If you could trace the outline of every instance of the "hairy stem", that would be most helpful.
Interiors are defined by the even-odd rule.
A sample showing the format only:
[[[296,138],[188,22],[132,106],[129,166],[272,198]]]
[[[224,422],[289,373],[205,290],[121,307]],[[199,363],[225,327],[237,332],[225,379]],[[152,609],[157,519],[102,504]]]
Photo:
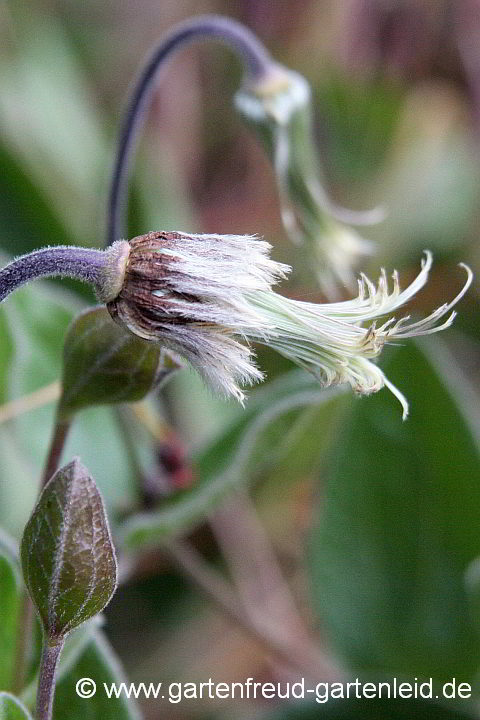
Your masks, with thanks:
[[[107,244],[111,244],[122,236],[124,229],[122,225],[122,214],[125,209],[128,174],[136,139],[142,128],[144,116],[152,95],[155,81],[159,72],[173,53],[195,40],[215,39],[227,45],[235,51],[243,61],[247,79],[253,82],[259,82],[274,65],[266,49],[254,34],[238,22],[217,15],[204,15],[180,24],[156,47],[146,62],[135,84],[128,104],[114,165],[108,204],[107,229]]]
[[[0,302],[17,288],[31,280],[37,278],[51,276],[71,277],[92,284],[96,289],[103,286],[103,279],[109,263],[108,254],[100,250],[63,246],[55,246],[41,249],[20,257],[11,262],[0,271]]]
[[[53,702],[55,687],[55,679],[56,671],[59,659],[64,643],[63,639],[54,645],[49,644],[48,639],[45,637],[40,667],[38,687],[35,720],[51,720],[52,716]]]

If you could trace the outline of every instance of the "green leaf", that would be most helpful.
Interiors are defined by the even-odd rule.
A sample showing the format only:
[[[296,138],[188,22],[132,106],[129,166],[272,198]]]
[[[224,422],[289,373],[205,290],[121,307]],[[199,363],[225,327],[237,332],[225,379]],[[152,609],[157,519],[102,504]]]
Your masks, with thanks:
[[[0,553],[6,556],[18,572],[20,572],[19,553],[19,549],[18,544],[15,539],[10,536],[4,529],[0,527]]]
[[[14,151],[6,145],[1,137],[0,142],[0,164],[2,171],[0,178],[0,213],[1,245],[3,250],[15,255],[21,255],[37,248],[49,245],[59,245],[71,243],[72,239],[47,201],[40,187],[34,182]]]
[[[323,119],[324,124],[328,129],[328,168],[334,184],[346,187],[365,186],[365,182],[384,164],[387,153],[391,150],[393,137],[401,113],[404,96],[404,87],[377,77],[372,83],[364,80],[360,82],[354,76],[339,73],[337,69],[330,69],[318,87],[315,104]]]
[[[0,364],[0,376],[5,376],[4,400],[17,400],[55,381],[60,375],[63,335],[74,314],[81,306],[68,293],[50,287],[43,281],[18,290],[0,306],[0,315],[2,326],[8,328],[8,333],[12,340],[14,354],[9,361],[8,367]],[[18,538],[28,518],[36,498],[39,476],[50,437],[53,418],[52,406],[46,406],[17,417],[12,421],[0,424],[0,524]]]
[[[16,42],[12,45],[3,42],[0,69],[2,92],[0,100],[0,127],[2,135],[14,149],[33,183],[41,189],[55,215],[67,229],[70,242],[88,244],[99,234],[96,221],[98,206],[98,189],[101,188],[105,165],[108,160],[108,147],[98,105],[95,101],[90,79],[78,57],[76,44],[72,42],[61,23],[53,16],[47,17],[33,6],[27,8],[15,2],[11,14],[12,26],[15,30]],[[29,112],[18,122],[17,109],[19,105],[29,106]]]
[[[330,720],[387,720],[441,720],[473,720],[475,715],[463,711],[457,707],[448,707],[423,699],[374,698],[364,699],[351,698],[340,700],[331,700],[327,703],[298,703],[287,706],[272,714],[267,716],[267,720]],[[320,690],[321,695],[324,691],[324,686]]]
[[[12,689],[14,679],[17,632],[20,614],[22,594],[21,589],[21,581],[16,560],[4,552],[0,546],[0,689]]]
[[[306,373],[294,371],[252,394],[247,407],[195,461],[197,480],[193,486],[164,503],[158,511],[135,516],[119,530],[125,546],[131,549],[168,540],[171,535],[185,531],[200,521],[220,503],[231,490],[250,480],[288,450],[288,432],[295,426],[305,409],[322,408],[324,419],[330,420],[336,398],[342,392],[338,389],[324,390]],[[322,447],[321,441],[316,441],[319,453]],[[311,428],[307,427],[305,432],[310,432]]]
[[[6,316],[2,313],[0,316],[0,336],[1,340],[0,345],[0,403],[4,403],[7,398],[7,389],[8,375],[12,358],[14,353],[12,338],[10,330],[7,321]]]
[[[138,401],[142,399],[173,371],[180,365],[157,344],[142,340],[113,321],[105,307],[97,307],[83,312],[73,322],[66,336],[63,356],[64,364],[62,386],[62,395],[59,406],[59,418],[64,420],[80,409],[96,405]]]
[[[326,624],[332,643],[352,667],[366,671],[448,679],[457,676],[468,682],[480,665],[480,640],[470,610],[465,581],[466,568],[480,553],[480,512],[479,453],[469,425],[444,383],[435,373],[420,347],[412,344],[395,352],[386,366],[386,374],[408,397],[411,407],[410,418],[403,424],[389,394],[383,391],[354,405],[350,420],[338,439],[331,459],[326,502],[323,497],[309,544],[313,598],[320,618]],[[427,347],[434,352],[433,339],[429,337]]]
[[[0,318],[6,323],[13,342],[14,354],[7,369],[2,363],[2,353],[0,349],[0,378],[5,368],[8,379],[5,389],[6,401],[17,401],[32,392],[49,385],[60,377],[65,332],[73,318],[83,306],[69,294],[40,280],[18,290],[0,305]],[[39,478],[51,436],[55,413],[53,401],[18,415],[14,419],[0,424],[0,524],[18,540],[36,501]],[[105,498],[110,518],[115,519],[115,513],[125,513],[125,509],[135,503],[137,490],[135,473],[119,427],[110,407],[84,409],[77,417],[66,444],[64,457],[80,456],[93,475]],[[140,448],[147,467],[153,462],[150,438],[146,433],[138,433]]]
[[[21,545],[22,564],[25,582],[38,612],[49,640],[63,637],[74,628],[103,610],[115,591],[117,578],[116,561],[102,499],[94,481],[77,458],[59,470],[46,485],[25,529]]]
[[[17,698],[10,694],[5,692],[0,692],[0,720],[32,720],[31,716],[24,706]]]
[[[96,630],[92,640],[69,673],[57,683],[54,705],[54,720],[86,720],[86,718],[102,718],[102,720],[140,720],[140,715],[134,703],[123,696],[119,698],[108,698],[103,687],[104,682],[108,687],[113,683],[119,684],[125,681],[122,670],[114,653],[102,633]],[[83,678],[90,678],[96,683],[96,694],[92,697],[84,700],[76,693],[76,683]]]

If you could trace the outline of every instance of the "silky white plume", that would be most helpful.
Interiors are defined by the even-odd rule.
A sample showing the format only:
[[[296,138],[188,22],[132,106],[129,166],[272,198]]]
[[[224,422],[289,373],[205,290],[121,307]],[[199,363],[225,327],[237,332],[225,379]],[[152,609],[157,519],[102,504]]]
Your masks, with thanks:
[[[261,380],[264,376],[255,364],[250,342],[265,344],[313,374],[323,386],[346,383],[357,393],[370,394],[387,386],[402,403],[404,419],[408,413],[408,403],[400,391],[391,384],[373,360],[379,355],[385,343],[441,331],[451,324],[456,314],[452,308],[466,292],[473,278],[470,269],[462,264],[468,275],[465,284],[456,297],[422,320],[409,323],[409,316],[398,319],[390,315],[407,303],[426,283],[432,262],[431,254],[426,252],[419,274],[405,290],[401,291],[397,273],[393,272],[391,287],[383,269],[376,287],[364,274],[360,276],[358,297],[345,302],[318,304],[289,299],[274,292],[271,286],[286,276],[290,268],[269,258],[270,244],[250,236],[196,235],[168,232],[153,232],[130,241],[131,249],[122,291],[108,306],[112,316],[141,337],[161,342],[187,359],[212,389],[243,402],[244,396],[241,386]]]

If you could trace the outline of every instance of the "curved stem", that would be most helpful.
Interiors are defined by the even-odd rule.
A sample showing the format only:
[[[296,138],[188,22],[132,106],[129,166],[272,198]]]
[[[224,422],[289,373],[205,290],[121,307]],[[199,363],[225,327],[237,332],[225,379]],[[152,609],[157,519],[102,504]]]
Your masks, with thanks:
[[[142,128],[145,111],[151,98],[155,81],[159,71],[172,54],[194,40],[215,39],[228,45],[239,55],[243,62],[247,78],[254,82],[260,81],[274,64],[267,50],[254,34],[240,23],[221,16],[207,15],[197,17],[179,25],[161,42],[148,59],[134,87],[128,104],[114,165],[108,203],[107,232],[107,244],[111,244],[121,236],[124,230],[121,217],[125,207],[128,173],[136,139]]]
[[[97,289],[102,287],[104,283],[105,271],[109,264],[109,256],[105,251],[93,249],[79,248],[71,246],[55,246],[41,249],[20,257],[14,260],[0,271],[0,303],[15,289],[35,278],[51,276],[69,277],[78,279],[91,284]]]

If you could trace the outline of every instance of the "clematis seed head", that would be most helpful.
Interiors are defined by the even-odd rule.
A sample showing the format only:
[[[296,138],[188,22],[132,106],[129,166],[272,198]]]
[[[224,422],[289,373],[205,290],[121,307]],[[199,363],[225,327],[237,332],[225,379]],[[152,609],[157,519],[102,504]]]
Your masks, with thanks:
[[[359,394],[368,395],[387,386],[402,404],[404,419],[408,413],[408,403],[400,391],[392,385],[375,362],[385,344],[410,337],[430,334],[448,328],[456,315],[452,308],[464,295],[472,281],[471,269],[462,264],[468,276],[464,286],[452,301],[441,306],[426,318],[413,322],[406,316],[397,320],[392,314],[409,301],[426,283],[432,262],[432,255],[426,251],[419,274],[405,290],[401,291],[397,272],[393,273],[390,283],[383,268],[376,286],[363,274],[359,278],[357,298],[337,303],[318,304],[289,299],[275,292],[271,287],[288,273],[289,267],[274,261],[269,257],[270,245],[256,237],[231,235],[198,235],[176,232],[152,232],[131,240],[122,288],[116,298],[106,304],[113,318],[144,339],[160,342],[188,360],[213,390],[244,402],[243,386],[262,380],[263,374],[256,365],[250,342],[267,345],[313,374],[323,387],[347,383]]]
[[[242,402],[245,397],[239,385],[248,385],[263,379],[263,374],[255,365],[253,352],[248,345],[248,338],[253,334],[266,340],[270,326],[248,300],[248,293],[271,292],[271,286],[285,275],[289,268],[269,258],[270,245],[252,236],[222,235],[198,235],[175,232],[151,232],[131,240],[129,257],[126,266],[123,286],[117,297],[106,305],[113,318],[144,339],[162,342],[167,347],[185,357],[215,392],[235,397]]]

